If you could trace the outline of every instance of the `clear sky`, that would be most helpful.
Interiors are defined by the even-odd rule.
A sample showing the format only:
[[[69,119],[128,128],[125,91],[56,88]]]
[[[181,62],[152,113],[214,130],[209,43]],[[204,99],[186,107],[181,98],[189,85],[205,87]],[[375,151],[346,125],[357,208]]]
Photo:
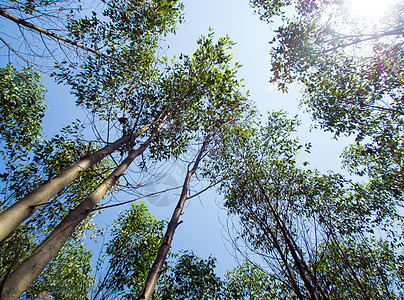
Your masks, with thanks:
[[[268,82],[270,73],[269,51],[270,47],[269,42],[272,38],[272,31],[267,24],[261,22],[246,0],[215,0],[193,1],[185,0],[185,22],[179,25],[177,35],[168,37],[165,54],[169,57],[182,53],[191,55],[197,47],[196,42],[199,36],[209,33],[209,26],[214,30],[216,38],[227,35],[237,44],[232,50],[234,54],[234,60],[242,64],[239,74],[240,78],[244,78],[245,89],[250,91],[251,99],[256,105],[260,113],[264,115],[267,111],[284,109],[289,112],[290,116],[298,115],[304,121],[298,136],[303,143],[312,142],[313,146],[311,154],[301,159],[310,161],[310,166],[325,172],[330,169],[340,171],[339,156],[345,144],[331,140],[331,135],[314,130],[310,134],[309,129],[311,125],[310,117],[298,108],[299,87],[292,87],[289,94],[283,94]],[[222,201],[221,196],[209,191],[198,198],[191,199],[186,208],[182,217],[183,223],[178,227],[173,240],[173,250],[182,249],[193,249],[200,257],[205,257],[212,253],[218,260],[218,273],[222,274],[236,265],[235,261],[232,256],[233,250],[230,243],[226,242],[226,225],[227,219],[226,212],[220,208]],[[170,206],[158,207],[150,203],[149,207],[158,218],[169,218],[176,201]],[[170,202],[176,197],[170,196]],[[168,186],[175,184],[168,181]],[[181,178],[176,181],[182,182]]]
[[[168,57],[181,54],[192,54],[195,49],[198,37],[209,32],[210,26],[218,37],[228,34],[237,45],[233,49],[234,61],[240,62],[243,66],[239,73],[240,78],[244,78],[245,89],[250,91],[251,99],[263,115],[268,111],[282,109],[288,111],[291,117],[297,114],[304,121],[298,136],[302,143],[312,142],[313,146],[311,154],[301,159],[310,161],[310,167],[314,167],[325,173],[329,169],[340,171],[340,162],[339,155],[346,142],[331,141],[331,135],[322,133],[318,131],[308,132],[311,125],[310,117],[298,108],[299,87],[292,87],[289,94],[283,94],[269,83],[269,42],[272,38],[271,30],[267,24],[260,21],[258,16],[254,14],[247,0],[209,0],[195,1],[185,0],[185,22],[178,25],[177,34],[169,36],[162,49]],[[194,251],[198,256],[205,257],[211,254],[218,259],[218,271],[220,275],[237,264],[231,254],[233,252],[230,244],[225,241],[226,212],[220,208],[221,197],[213,192],[208,192],[200,197],[190,200],[186,207],[182,218],[183,222],[177,229],[173,243],[173,252],[182,249],[189,249]],[[74,107],[74,100],[67,87],[54,84],[51,79],[45,77],[45,85],[48,91],[47,102],[49,108],[44,125],[47,135],[53,135],[63,126],[76,119],[80,119],[84,117],[83,111]],[[177,199],[176,194],[171,194],[165,198],[146,200],[152,212],[157,218],[164,219],[170,218]],[[182,184],[181,164],[177,163],[176,174],[161,180],[169,187],[177,184]],[[104,211],[99,219],[99,223],[104,223],[115,218],[120,210],[129,206]],[[131,198],[123,195],[118,197],[123,201]],[[1,62],[3,66],[6,62],[6,58],[2,55]],[[4,48],[0,48],[0,54],[4,55]],[[5,24],[3,19],[0,24]]]

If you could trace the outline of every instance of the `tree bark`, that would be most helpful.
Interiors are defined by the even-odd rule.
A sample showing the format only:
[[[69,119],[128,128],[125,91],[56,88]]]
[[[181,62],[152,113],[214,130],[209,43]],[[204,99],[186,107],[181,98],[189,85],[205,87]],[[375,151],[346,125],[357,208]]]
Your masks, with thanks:
[[[79,175],[99,162],[110,153],[112,153],[127,142],[132,141],[148,130],[152,123],[149,123],[132,135],[126,135],[112,144],[108,145],[92,154],[84,157],[79,161],[69,167],[47,182],[41,185],[0,214],[0,242],[4,239],[20,224],[29,217],[44,204],[64,188],[76,179]]]
[[[188,170],[184,182],[180,198],[174,211],[171,219],[169,223],[164,237],[156,258],[149,272],[148,276],[146,280],[143,288],[137,300],[147,300],[151,299],[153,293],[159,277],[162,271],[162,268],[168,254],[176,227],[178,226],[179,219],[183,209],[186,200],[190,182],[191,177],[195,173],[202,158],[206,148],[209,142],[210,136],[209,134],[205,139],[197,157],[191,170]]]
[[[97,55],[102,56],[103,54],[98,51],[95,50],[87,47],[76,42],[54,33],[48,30],[35,25],[17,17],[7,12],[2,9],[0,9],[0,16],[2,16],[18,24],[44,34],[48,36],[64,42],[71,45],[75,46],[79,48]]]
[[[128,157],[94,190],[90,195],[66,216],[61,222],[33,253],[29,256],[14,270],[4,280],[3,288],[0,292],[0,299],[5,300],[17,299],[32,283],[45,268],[47,265],[59,251],[80,222],[84,219],[102,198],[106,193],[117,181],[123,174],[136,157],[143,153],[154,139],[165,123],[167,115],[154,130],[148,140],[137,149],[129,153]]]

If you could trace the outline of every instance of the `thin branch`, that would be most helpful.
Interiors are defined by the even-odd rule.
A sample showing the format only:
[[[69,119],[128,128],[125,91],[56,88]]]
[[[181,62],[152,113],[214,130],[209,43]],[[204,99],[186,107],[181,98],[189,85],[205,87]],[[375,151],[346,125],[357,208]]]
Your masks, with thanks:
[[[2,16],[18,24],[31,29],[47,35],[56,39],[77,47],[97,55],[101,56],[105,55],[93,49],[89,48],[74,41],[54,33],[48,30],[35,25],[17,17],[7,12],[0,8],[0,16]]]
[[[200,195],[201,194],[208,190],[214,186],[218,184],[224,180],[225,178],[224,176],[223,178],[215,183],[210,185],[204,189],[197,193],[193,195],[186,198],[186,200],[188,200]]]
[[[95,208],[89,211],[95,211],[107,208],[115,207],[127,204],[144,198],[153,196],[170,191],[176,189],[183,187],[181,186],[176,186],[178,187],[169,188],[165,190],[156,192],[149,194],[141,196],[137,198],[120,203],[107,206]]]

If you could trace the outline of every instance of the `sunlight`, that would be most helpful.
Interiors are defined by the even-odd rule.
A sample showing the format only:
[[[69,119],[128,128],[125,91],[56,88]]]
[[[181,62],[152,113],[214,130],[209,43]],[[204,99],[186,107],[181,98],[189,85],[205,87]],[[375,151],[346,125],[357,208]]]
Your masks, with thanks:
[[[370,19],[374,21],[377,21],[381,19],[396,0],[348,0],[348,6],[351,14],[358,17]]]

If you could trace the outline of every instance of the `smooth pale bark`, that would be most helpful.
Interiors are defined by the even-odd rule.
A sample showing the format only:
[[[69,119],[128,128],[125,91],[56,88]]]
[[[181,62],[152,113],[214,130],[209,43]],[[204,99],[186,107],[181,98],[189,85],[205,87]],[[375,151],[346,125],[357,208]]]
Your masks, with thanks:
[[[156,129],[154,129],[151,135],[146,142],[141,145],[137,150],[130,152],[128,156],[101,184],[82,202],[65,217],[61,222],[53,231],[30,256],[25,259],[22,263],[5,278],[3,289],[0,293],[0,300],[6,300],[17,299],[33,282],[44,269],[47,265],[60,250],[80,222],[86,218],[86,217],[102,198],[111,187],[115,185],[117,181],[123,174],[136,157],[143,153],[145,149],[149,146],[163,126],[165,122],[166,118],[164,118]]]
[[[41,185],[0,214],[0,242],[4,239],[21,223],[28,218],[44,204],[64,188],[76,179],[79,175],[99,162],[110,153],[112,153],[131,140],[133,140],[148,130],[153,123],[149,123],[132,135],[127,135],[113,143],[108,145],[92,154],[84,157],[79,161],[69,167],[47,182]]]
[[[54,33],[48,30],[35,25],[17,17],[9,13],[2,9],[0,9],[0,16],[2,16],[18,24],[36,31],[40,33],[64,42],[71,45],[75,46],[79,48],[97,55],[104,55],[98,51],[95,50],[87,47],[76,42]]]
[[[156,258],[150,270],[144,286],[137,300],[147,300],[151,299],[154,290],[161,272],[168,253],[170,249],[171,243],[181,214],[186,200],[190,182],[191,177],[195,172],[201,160],[204,153],[210,137],[208,136],[205,140],[195,161],[192,169],[187,172],[180,197],[171,219],[169,223],[164,237]]]

